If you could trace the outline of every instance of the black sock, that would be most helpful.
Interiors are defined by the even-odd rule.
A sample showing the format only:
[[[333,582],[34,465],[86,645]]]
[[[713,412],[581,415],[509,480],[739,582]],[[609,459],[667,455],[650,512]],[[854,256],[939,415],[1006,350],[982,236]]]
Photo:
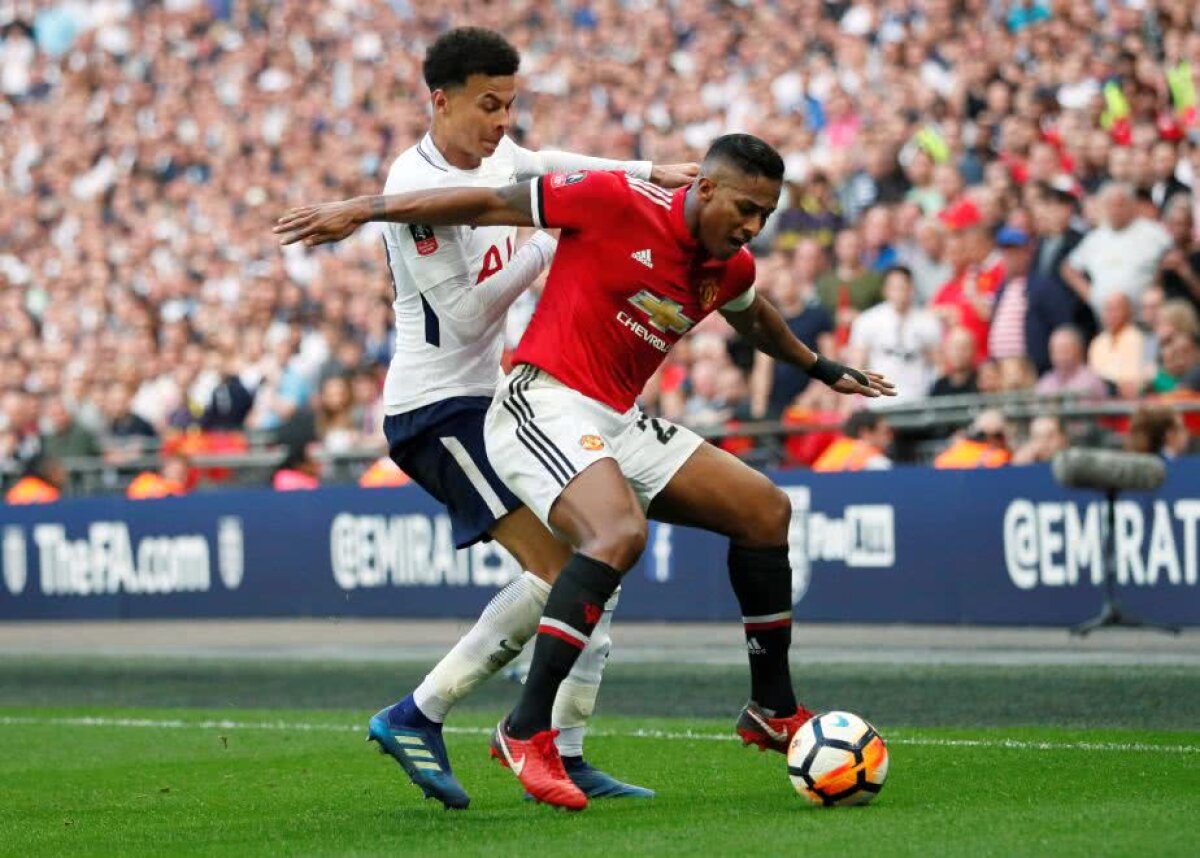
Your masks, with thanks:
[[[730,579],[740,606],[747,644],[752,684],[751,699],[775,715],[788,716],[795,713],[797,706],[789,672],[788,655],[791,639],[791,570],[786,546],[766,548],[748,548],[731,543],[728,556]]]
[[[515,738],[526,739],[536,733],[550,728],[553,704],[560,684],[570,671],[601,617],[605,604],[620,584],[621,574],[606,564],[575,552],[551,589],[537,632],[531,666],[520,699],[508,719],[507,732]]]

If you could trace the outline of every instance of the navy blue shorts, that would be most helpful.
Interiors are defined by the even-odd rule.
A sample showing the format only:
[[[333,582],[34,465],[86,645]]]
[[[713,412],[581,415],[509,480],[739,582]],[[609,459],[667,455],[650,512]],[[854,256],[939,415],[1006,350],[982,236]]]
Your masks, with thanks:
[[[454,397],[401,414],[385,416],[384,431],[392,460],[419,485],[446,507],[450,515],[456,547],[461,548],[490,539],[488,532],[497,520],[523,505],[499,478],[487,458],[483,429],[485,416],[492,399],[488,397]]]

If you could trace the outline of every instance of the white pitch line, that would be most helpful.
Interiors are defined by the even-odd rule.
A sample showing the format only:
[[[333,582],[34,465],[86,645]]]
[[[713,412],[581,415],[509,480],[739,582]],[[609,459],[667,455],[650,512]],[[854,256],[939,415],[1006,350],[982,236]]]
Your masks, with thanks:
[[[48,726],[159,729],[200,729],[310,732],[365,733],[365,726],[344,724],[277,721],[238,721],[222,719],[192,721],[180,719],[146,719],[85,716],[65,718],[41,718],[29,716],[0,716],[0,726]],[[964,739],[905,736],[901,734],[886,739],[889,746],[964,747],[991,749],[1057,751],[1098,751],[1187,754],[1200,753],[1200,745],[1164,745],[1143,743],[1093,742],[1044,742],[1010,739]],[[684,731],[668,731],[649,729],[638,729],[625,731],[601,730],[590,731],[589,735],[596,737],[639,738],[679,741],[739,741],[735,735]],[[480,728],[445,726],[445,733],[466,735],[490,735],[490,728]]]

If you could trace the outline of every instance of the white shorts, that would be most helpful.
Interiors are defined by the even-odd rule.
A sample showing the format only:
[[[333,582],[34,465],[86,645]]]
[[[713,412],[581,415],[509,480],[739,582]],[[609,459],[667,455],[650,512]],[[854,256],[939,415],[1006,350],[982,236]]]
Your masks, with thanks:
[[[501,479],[547,526],[552,505],[571,480],[591,464],[605,457],[616,461],[645,510],[704,440],[689,429],[660,418],[649,418],[636,406],[623,413],[572,389],[532,365],[519,365],[500,385],[485,420],[484,430],[488,459]]]

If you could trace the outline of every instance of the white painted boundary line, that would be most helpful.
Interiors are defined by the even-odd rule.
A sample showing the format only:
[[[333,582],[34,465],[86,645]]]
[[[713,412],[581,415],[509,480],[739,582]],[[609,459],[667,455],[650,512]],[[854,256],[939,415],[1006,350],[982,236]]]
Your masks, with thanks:
[[[52,726],[149,729],[170,730],[183,729],[244,730],[302,732],[366,733],[364,725],[276,721],[239,721],[223,719],[203,720],[114,718],[85,716],[66,718],[41,718],[29,716],[0,716],[0,726]],[[1010,739],[945,739],[909,736],[900,733],[887,738],[887,744],[893,746],[942,747],[965,747],[991,749],[1056,751],[1099,751],[1149,753],[1200,754],[1200,745],[1165,745],[1142,743],[1091,742],[1040,742]],[[595,737],[645,738],[672,741],[737,741],[738,737],[731,734],[638,729],[627,731],[597,730],[589,734]],[[444,732],[465,735],[490,735],[491,729],[447,726]]]

